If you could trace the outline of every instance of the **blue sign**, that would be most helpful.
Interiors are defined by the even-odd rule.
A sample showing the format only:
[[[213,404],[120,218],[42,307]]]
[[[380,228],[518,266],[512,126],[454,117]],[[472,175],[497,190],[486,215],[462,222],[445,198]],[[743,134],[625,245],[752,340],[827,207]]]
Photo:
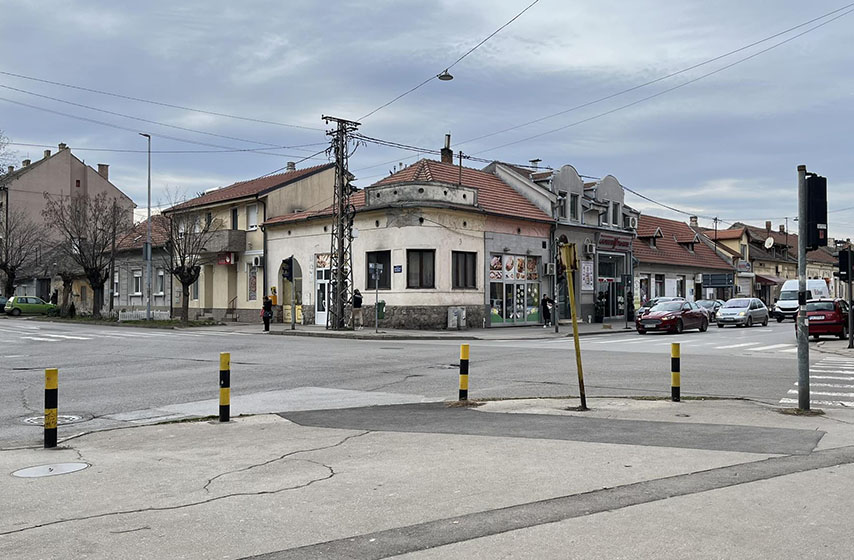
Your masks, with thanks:
[[[394,273],[402,273],[402,265],[394,265],[393,269],[394,271]]]

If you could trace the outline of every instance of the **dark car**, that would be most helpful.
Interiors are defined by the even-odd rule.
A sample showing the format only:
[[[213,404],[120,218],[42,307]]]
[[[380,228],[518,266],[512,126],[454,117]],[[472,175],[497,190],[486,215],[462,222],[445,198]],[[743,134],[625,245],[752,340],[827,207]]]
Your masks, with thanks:
[[[671,301],[684,301],[684,298],[680,297],[660,296],[651,299],[643,303],[637,310],[636,317],[640,317],[647,313],[651,308],[660,303]]]
[[[701,332],[708,330],[709,322],[706,312],[694,303],[680,300],[659,303],[651,308],[645,315],[636,317],[636,329],[640,335],[652,330],[680,333],[687,329],[697,328]]]
[[[725,302],[719,299],[710,300],[706,299],[696,301],[697,305],[702,308],[706,311],[710,321],[715,321],[717,314],[718,310],[723,306]]]
[[[849,310],[846,300],[838,299],[820,299],[808,300],[807,305],[808,333],[816,341],[822,334],[834,335],[841,339],[845,339],[848,335]]]
[[[7,298],[3,296],[0,295],[0,313],[5,313],[5,306],[7,302]]]

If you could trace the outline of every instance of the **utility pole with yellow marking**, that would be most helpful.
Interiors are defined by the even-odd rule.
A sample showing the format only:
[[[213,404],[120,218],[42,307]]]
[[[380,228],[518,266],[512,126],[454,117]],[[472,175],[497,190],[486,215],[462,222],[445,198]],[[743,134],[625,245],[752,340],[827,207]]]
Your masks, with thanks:
[[[568,290],[570,301],[572,326],[580,395],[581,403],[580,410],[588,410],[586,402],[581,354],[578,331],[577,310],[574,287],[573,276],[573,272],[578,269],[578,264],[575,244],[561,244],[560,249],[561,260],[564,264]]]

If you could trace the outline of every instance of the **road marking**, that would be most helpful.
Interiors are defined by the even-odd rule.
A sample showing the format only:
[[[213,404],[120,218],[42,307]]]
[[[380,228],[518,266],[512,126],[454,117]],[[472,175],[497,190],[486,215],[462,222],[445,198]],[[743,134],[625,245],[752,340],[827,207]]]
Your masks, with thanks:
[[[745,347],[749,346],[753,346],[759,344],[761,344],[757,342],[752,342],[748,343],[744,343],[731,345],[722,346],[718,346],[714,348],[716,349],[727,349]]]
[[[832,376],[820,376],[811,374],[808,378],[812,379],[839,380],[843,380],[848,381],[854,380],[854,377]]]
[[[763,351],[781,348],[788,347],[792,345],[790,344],[775,344],[777,345],[773,345],[755,348],[751,348],[748,350],[753,351]]]
[[[58,340],[50,338],[44,338],[32,336],[22,336],[19,338],[23,339],[27,339],[36,341],[51,342],[57,342]]]
[[[830,392],[810,391],[811,395],[823,396],[840,397],[845,397],[854,398],[854,393],[838,392]],[[788,394],[793,394],[797,395],[799,390],[788,390]]]
[[[63,339],[78,340],[92,340],[92,337],[84,337],[67,335],[40,333],[41,336],[45,336]]]
[[[854,385],[846,384],[841,384],[819,383],[814,383],[810,382],[810,387],[823,387],[841,389],[854,389]],[[797,381],[793,385],[798,386]]]
[[[781,352],[790,353],[795,353],[799,350],[798,349],[797,347],[788,349],[784,350],[781,350]]]
[[[848,401],[832,401],[814,400],[810,400],[810,405],[827,406],[836,406],[847,407],[849,408],[854,407],[854,402]],[[780,404],[799,404],[799,401],[796,399],[785,398],[780,400]]]
[[[602,341],[590,341],[596,344],[601,344],[620,343],[624,342],[637,341],[636,337],[631,338],[610,339]]]

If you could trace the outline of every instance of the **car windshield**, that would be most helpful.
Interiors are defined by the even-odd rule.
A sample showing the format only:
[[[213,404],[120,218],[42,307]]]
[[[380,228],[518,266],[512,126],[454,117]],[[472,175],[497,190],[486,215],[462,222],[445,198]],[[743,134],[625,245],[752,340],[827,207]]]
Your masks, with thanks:
[[[696,302],[697,304],[698,305],[705,308],[709,308],[713,307],[715,302],[710,300],[701,300]]]
[[[798,300],[798,291],[783,291],[780,295],[779,300]],[[812,294],[810,290],[807,290],[806,295],[807,299],[812,298]]]
[[[668,311],[666,312],[679,311],[682,306],[682,302],[676,301],[672,301],[670,302],[666,302],[660,303],[652,307],[650,311]]]
[[[749,299],[738,298],[740,299],[734,299],[727,301],[724,305],[724,307],[731,308],[744,308],[749,307]]]
[[[807,311],[834,311],[834,303],[830,301],[825,302],[807,302]]]

